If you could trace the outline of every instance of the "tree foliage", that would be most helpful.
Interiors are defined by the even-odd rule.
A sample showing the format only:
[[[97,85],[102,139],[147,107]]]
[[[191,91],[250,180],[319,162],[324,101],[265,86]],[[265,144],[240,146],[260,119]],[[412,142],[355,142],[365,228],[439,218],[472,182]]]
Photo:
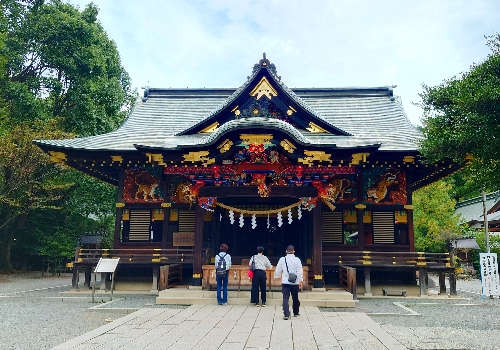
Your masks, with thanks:
[[[414,214],[414,227],[415,249],[421,251],[442,252],[447,251],[445,243],[449,240],[461,237],[465,228],[462,224],[459,216],[454,213],[456,202],[450,196],[452,185],[442,180],[420,189],[413,194]]]
[[[121,65],[116,45],[107,35],[97,19],[98,8],[91,3],[81,11],[60,0],[36,0],[30,1],[2,0],[0,18],[0,270],[11,270],[10,251],[13,244],[21,248],[23,240],[13,238],[20,234],[28,236],[36,232],[39,251],[54,254],[55,250],[66,251],[67,242],[71,241],[74,247],[73,231],[84,230],[94,224],[101,226],[109,225],[115,189],[58,164],[49,162],[49,158],[31,142],[35,139],[53,139],[92,135],[112,131],[121,124],[136,98],[136,94],[131,88],[129,76]],[[43,222],[44,218],[51,224],[51,229]],[[30,224],[30,231],[25,228],[26,222]]]
[[[473,191],[482,188],[486,190],[498,190],[500,181],[500,126],[499,120],[500,110],[500,34],[488,38],[488,42],[491,52],[484,62],[472,65],[468,71],[444,81],[439,85],[433,87],[424,85],[420,105],[424,110],[422,131],[425,137],[420,145],[422,154],[431,161],[447,158],[463,163],[469,154],[473,156],[473,160],[468,170],[466,182],[469,190]]]

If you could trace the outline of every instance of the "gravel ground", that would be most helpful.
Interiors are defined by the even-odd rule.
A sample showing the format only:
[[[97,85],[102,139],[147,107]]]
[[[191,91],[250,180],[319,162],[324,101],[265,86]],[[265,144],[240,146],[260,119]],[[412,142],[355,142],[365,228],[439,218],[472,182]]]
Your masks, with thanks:
[[[0,349],[48,349],[103,325],[125,314],[117,309],[134,309],[148,307],[183,307],[173,306],[155,305],[155,296],[142,294],[136,295],[127,295],[115,294],[113,302],[107,302],[110,297],[103,297],[103,303],[91,304],[89,293],[77,297],[60,292],[70,289],[71,275],[56,277],[42,277],[40,272],[15,275],[0,275]],[[480,295],[480,281],[476,280],[457,280],[457,289],[461,299],[403,298],[384,298],[360,299],[358,307],[354,310],[338,309],[323,309],[323,311],[345,312],[350,311],[367,313],[377,323],[409,349],[500,349],[500,299],[482,299]],[[437,283],[437,278],[432,277]]]

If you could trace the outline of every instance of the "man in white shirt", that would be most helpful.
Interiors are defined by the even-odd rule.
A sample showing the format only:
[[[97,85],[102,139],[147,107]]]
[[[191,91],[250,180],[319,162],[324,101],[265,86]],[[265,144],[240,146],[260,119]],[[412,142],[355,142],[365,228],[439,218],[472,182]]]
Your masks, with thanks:
[[[302,287],[303,273],[302,265],[300,259],[294,255],[295,251],[293,245],[289,245],[287,248],[285,257],[281,257],[276,267],[274,276],[277,280],[281,275],[282,281],[283,306],[284,318],[286,320],[290,319],[289,300],[290,295],[292,296],[293,306],[292,304],[293,313],[295,317],[299,316],[299,311],[300,303],[298,297],[298,290]],[[291,282],[289,277],[294,274],[296,275],[296,280]]]

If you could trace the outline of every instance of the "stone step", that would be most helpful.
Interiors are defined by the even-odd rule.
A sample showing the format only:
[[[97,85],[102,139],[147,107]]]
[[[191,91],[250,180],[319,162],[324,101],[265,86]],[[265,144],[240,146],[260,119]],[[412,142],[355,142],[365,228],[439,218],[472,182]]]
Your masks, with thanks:
[[[215,296],[212,298],[205,298],[185,296],[186,297],[160,297],[162,296],[156,298],[156,304],[190,305],[197,304],[202,304],[215,305],[217,302]],[[299,297],[301,306],[333,307],[346,308],[355,308],[358,302],[357,300],[330,300],[308,299],[303,299]],[[228,293],[228,305],[250,305],[249,298],[245,299],[241,298],[230,298]],[[282,299],[270,299],[268,298],[266,303],[267,305],[280,306],[282,303]]]
[[[159,298],[166,298],[170,297],[175,298],[204,298],[211,299],[216,297],[216,291],[196,290],[192,290],[175,288],[161,291],[159,293]],[[332,290],[334,291],[318,292],[304,291],[299,293],[299,298],[302,300],[353,300],[352,294],[351,294],[344,290]],[[250,291],[228,291],[228,298],[234,299],[238,298],[249,300],[250,298]],[[282,293],[277,291],[267,292],[267,299],[275,299],[282,300]]]

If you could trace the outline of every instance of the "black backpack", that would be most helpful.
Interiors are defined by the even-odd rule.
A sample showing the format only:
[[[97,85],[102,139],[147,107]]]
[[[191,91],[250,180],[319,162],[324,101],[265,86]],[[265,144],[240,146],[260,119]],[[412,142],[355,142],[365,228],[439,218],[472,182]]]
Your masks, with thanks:
[[[227,254],[227,252],[224,256],[218,255],[219,257],[220,258],[216,267],[216,275],[219,277],[225,277],[227,273],[227,264],[225,258],[225,257]]]

